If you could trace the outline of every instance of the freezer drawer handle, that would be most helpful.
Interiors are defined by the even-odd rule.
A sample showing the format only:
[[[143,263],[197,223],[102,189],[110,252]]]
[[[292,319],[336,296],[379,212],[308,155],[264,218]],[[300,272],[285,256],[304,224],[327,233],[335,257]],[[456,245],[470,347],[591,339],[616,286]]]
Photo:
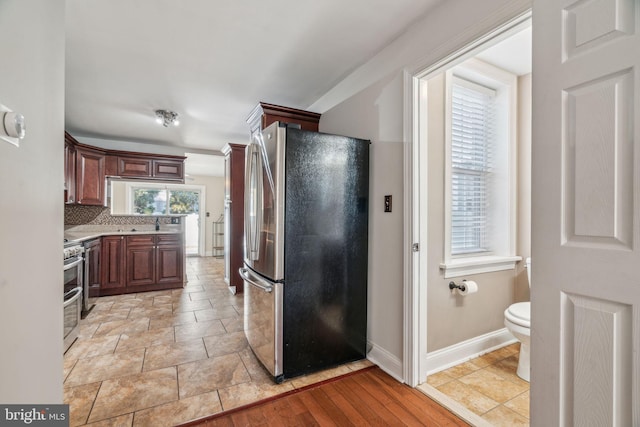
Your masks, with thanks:
[[[270,294],[273,290],[273,286],[265,282],[261,279],[257,278],[250,278],[249,271],[245,268],[240,268],[239,271],[240,276],[247,282],[256,287]]]

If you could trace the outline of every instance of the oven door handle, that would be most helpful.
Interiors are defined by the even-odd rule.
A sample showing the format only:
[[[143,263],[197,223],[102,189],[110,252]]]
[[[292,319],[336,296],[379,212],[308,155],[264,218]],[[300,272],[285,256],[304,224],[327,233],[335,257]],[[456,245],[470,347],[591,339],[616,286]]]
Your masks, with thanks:
[[[79,299],[82,293],[82,289],[81,287],[77,287],[64,294],[64,298],[65,300],[63,306],[65,308],[72,304]],[[66,299],[71,295],[73,295],[70,299]]]
[[[65,271],[74,267],[78,265],[83,262],[83,258],[79,258],[79,259],[69,264],[63,266]]]

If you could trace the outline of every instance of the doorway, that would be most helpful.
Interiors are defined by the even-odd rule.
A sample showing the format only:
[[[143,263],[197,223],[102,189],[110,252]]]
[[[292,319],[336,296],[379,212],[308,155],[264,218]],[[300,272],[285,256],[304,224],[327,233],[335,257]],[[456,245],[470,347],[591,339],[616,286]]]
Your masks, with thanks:
[[[513,339],[504,328],[502,311],[516,300],[528,300],[528,281],[520,260],[530,255],[530,170],[531,12],[517,18],[432,66],[412,75],[413,133],[411,191],[413,241],[422,242],[412,258],[411,275],[412,286],[407,287],[407,300],[411,306],[406,312],[411,326],[404,334],[410,356],[405,358],[405,379],[411,385],[425,383],[428,375],[510,343]],[[492,110],[490,114],[497,123],[509,122],[501,133],[504,141],[490,148],[488,155],[478,156],[475,148],[456,141],[455,117],[456,97],[470,97],[479,113],[485,114],[490,103],[474,103],[475,95],[493,97],[498,108],[507,108],[504,112]],[[449,289],[448,283],[466,279],[477,281],[480,289],[477,294],[462,297]],[[476,156],[471,170],[465,170],[455,163],[455,150],[463,150],[462,156]],[[486,207],[477,201],[497,193],[505,195]],[[500,169],[499,178],[482,178],[482,169]],[[476,227],[479,222],[485,229],[474,228],[474,233],[465,233],[461,224]],[[497,203],[501,203],[496,216],[491,218]],[[519,122],[528,115],[528,125]],[[463,88],[455,93],[454,85]],[[520,43],[529,43],[523,50]],[[446,323],[441,319],[456,319]]]

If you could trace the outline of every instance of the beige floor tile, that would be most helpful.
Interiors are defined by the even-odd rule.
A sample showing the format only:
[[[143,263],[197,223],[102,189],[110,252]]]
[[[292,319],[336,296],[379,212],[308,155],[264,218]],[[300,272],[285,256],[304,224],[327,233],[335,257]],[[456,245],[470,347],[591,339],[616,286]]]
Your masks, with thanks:
[[[204,341],[207,351],[209,357],[214,357],[232,353],[236,353],[245,349],[248,345],[244,332],[234,332],[232,333],[227,333],[215,336],[204,337]]]
[[[87,424],[87,426],[96,427],[128,427],[132,426],[134,414],[131,413],[120,416],[106,419],[95,423]]]
[[[260,383],[250,382],[219,389],[219,393],[222,406],[225,411],[265,399],[295,389],[291,383],[275,384],[274,382],[268,383]]]
[[[219,320],[213,320],[202,322],[192,323],[184,325],[179,325],[175,327],[175,338],[176,342],[186,341],[198,338],[202,338],[208,336],[224,334],[226,331],[221,321]]]
[[[222,324],[224,325],[224,329],[229,333],[243,331],[244,329],[244,319],[240,317],[235,317],[233,318],[221,319]]]
[[[341,365],[336,367],[324,370],[310,374],[294,378],[290,380],[291,383],[296,389],[304,387],[308,385],[313,384],[330,379],[352,372],[346,365]]]
[[[374,365],[375,364],[366,359],[362,359],[357,361],[351,362],[345,365],[352,371],[357,371]]]
[[[170,290],[165,290],[153,291],[137,293],[135,295],[137,299],[146,299],[158,297],[163,296],[171,296],[172,294],[172,290],[168,289]]]
[[[86,384],[75,387],[64,387],[64,403],[69,405],[69,426],[77,426],[86,424],[90,412],[101,384],[100,382],[95,382],[97,383]]]
[[[128,318],[130,319],[146,317],[151,318],[164,317],[169,316],[173,314],[172,303],[156,306],[152,305],[148,307],[140,307],[132,308]]]
[[[492,365],[487,366],[485,370],[500,376],[510,381],[515,383],[520,384],[528,388],[529,387],[529,383],[517,376],[517,372],[518,360],[516,356],[510,356]]]
[[[200,310],[194,311],[197,321],[200,322],[210,320],[216,320],[230,318],[238,316],[237,311],[231,306],[225,306],[221,308],[213,308],[204,310]]]
[[[143,371],[149,371],[166,367],[173,366],[198,360],[207,359],[208,356],[202,339],[200,338],[194,340],[184,341],[177,343],[162,344],[146,348]]]
[[[452,367],[442,371],[447,375],[454,378],[459,378],[474,372],[481,368],[475,364],[475,358],[473,361],[469,361]]]
[[[65,356],[63,360],[63,383],[67,378],[69,374],[77,362],[77,359],[72,359]]]
[[[503,356],[496,351],[482,355],[474,359],[473,358],[473,363],[477,366],[483,368],[490,365],[495,363],[500,360],[504,358]]]
[[[501,348],[493,352],[498,358],[499,359],[503,359],[508,357],[511,356],[517,355],[519,352],[519,343],[515,343]]]
[[[212,308],[212,307],[208,299],[203,300],[193,301],[185,301],[177,302],[173,303],[173,312],[180,312],[200,310],[208,309]]]
[[[152,299],[146,299],[130,298],[119,301],[114,301],[112,304],[112,310],[120,310],[138,308],[150,307],[154,304]]]
[[[237,384],[251,381],[251,378],[238,354],[231,354],[198,361],[185,364],[178,366],[178,374],[180,390],[180,397],[182,398],[207,392]]]
[[[144,317],[135,319],[108,321],[109,322],[102,323],[93,335],[95,337],[106,335],[118,335],[127,333],[128,334],[140,332],[148,330],[149,326],[149,318]]]
[[[120,320],[125,320],[128,316],[130,311],[129,307],[125,309],[111,310],[108,311],[96,312],[92,310],[85,319],[82,319],[81,323],[101,323]]]
[[[134,427],[146,427],[150,426],[159,427],[165,426],[169,427],[184,423],[218,413],[222,411],[222,407],[217,391],[212,391],[154,407],[136,412],[134,418]]]
[[[447,395],[478,415],[481,415],[498,406],[500,403],[471,388],[457,380],[453,380],[435,388]]]
[[[513,411],[503,406],[499,406],[485,414],[483,417],[485,419],[491,423],[496,427],[529,427],[529,420]]]
[[[528,389],[528,385],[517,384],[507,380],[500,376],[484,370],[480,370],[460,378],[459,381],[498,402],[503,403],[522,393]]]
[[[172,315],[163,317],[155,318],[151,318],[149,325],[149,330],[187,324],[196,323],[196,319],[194,314],[191,310],[190,312],[186,312],[174,313]]]
[[[113,353],[119,340],[119,335],[113,336],[105,336],[88,339],[79,339],[75,341],[65,354],[64,358],[77,359],[91,357],[106,354]]]
[[[175,333],[174,328],[172,326],[164,328],[154,329],[134,334],[121,334],[116,348],[116,352],[124,351],[128,351],[133,349],[149,347],[156,345],[175,342]]]
[[[437,388],[438,387],[450,381],[454,380],[454,378],[446,373],[444,372],[438,372],[427,377],[427,384]]]
[[[178,388],[176,368],[171,367],[108,380],[103,382],[89,417],[89,421],[93,422],[152,407],[173,401],[178,400]]]
[[[77,360],[78,361],[65,381],[65,386],[74,386],[96,382],[127,375],[135,374],[141,372],[143,363],[145,350],[141,349],[127,352],[117,352],[112,354]]]
[[[78,339],[87,339],[92,337],[100,325],[100,323],[87,323],[83,320],[81,320],[79,330]]]
[[[504,406],[523,416],[528,419],[530,418],[530,393],[531,392],[527,391],[504,403]]]
[[[248,347],[238,353],[251,378],[251,381],[256,382],[266,382],[273,383],[273,379],[271,375],[264,367],[256,357],[250,347]]]

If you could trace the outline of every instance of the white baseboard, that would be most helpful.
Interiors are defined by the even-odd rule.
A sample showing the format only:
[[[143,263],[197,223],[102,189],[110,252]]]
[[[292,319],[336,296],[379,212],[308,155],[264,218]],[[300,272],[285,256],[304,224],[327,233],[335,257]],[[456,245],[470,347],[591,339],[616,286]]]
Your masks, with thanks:
[[[426,358],[427,376],[464,362],[468,360],[479,356],[518,341],[510,334],[506,328],[503,328],[474,338],[473,338],[433,352],[427,354]]]
[[[386,350],[368,341],[367,344],[370,349],[367,354],[367,359],[379,366],[385,372],[400,382],[404,382],[402,364],[401,360]]]

